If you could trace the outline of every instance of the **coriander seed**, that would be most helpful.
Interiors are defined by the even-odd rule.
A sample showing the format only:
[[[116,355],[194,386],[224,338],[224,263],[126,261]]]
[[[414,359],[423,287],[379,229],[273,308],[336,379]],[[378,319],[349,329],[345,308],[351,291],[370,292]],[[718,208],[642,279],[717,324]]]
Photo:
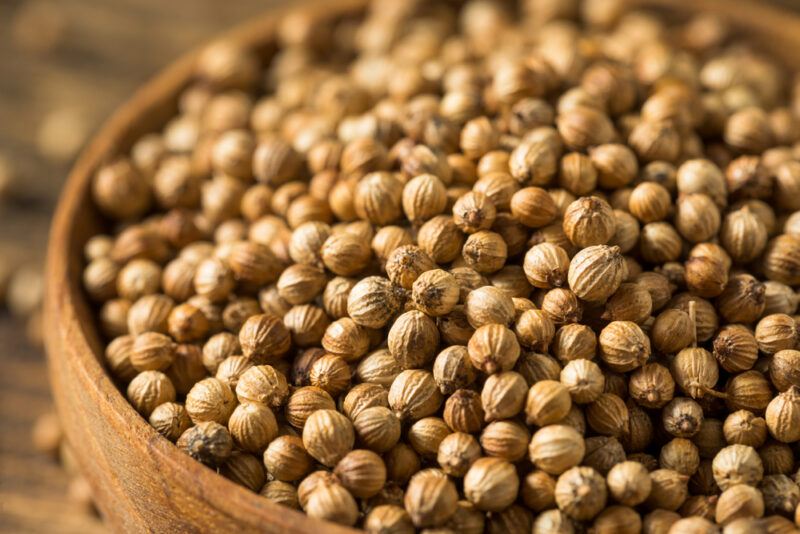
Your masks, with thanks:
[[[405,495],[404,502],[405,508],[411,517],[413,523],[418,528],[439,526],[445,523],[456,512],[458,496],[455,486],[443,472],[433,469],[426,469],[415,474],[409,482]]]
[[[190,456],[204,464],[214,467],[223,464],[232,453],[233,442],[228,431],[224,426],[212,421],[199,423],[185,431],[177,441],[176,445]]]
[[[499,511],[504,509],[516,500],[519,488],[519,478],[513,465],[502,459],[488,457],[478,459],[471,465],[464,478],[464,493],[467,499],[475,505],[478,509],[488,511]]]
[[[602,476],[593,469],[588,467],[573,467],[559,476],[555,490],[555,499],[559,509],[574,519],[581,520],[591,519],[605,507],[607,496],[607,490],[605,481]]]

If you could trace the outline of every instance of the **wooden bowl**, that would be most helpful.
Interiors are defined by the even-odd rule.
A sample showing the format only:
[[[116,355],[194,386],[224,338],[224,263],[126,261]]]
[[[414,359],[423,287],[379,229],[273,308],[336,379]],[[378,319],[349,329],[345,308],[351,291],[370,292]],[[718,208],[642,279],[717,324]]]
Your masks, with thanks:
[[[102,364],[103,347],[92,311],[81,288],[82,248],[88,238],[103,228],[103,222],[91,203],[89,189],[91,177],[98,166],[114,155],[127,151],[135,140],[144,133],[159,129],[175,113],[177,94],[191,79],[196,53],[183,58],[145,86],[113,116],[85,150],[68,178],[53,223],[47,261],[46,338],[50,375],[56,403],[67,436],[82,469],[91,484],[100,511],[115,531],[193,532],[218,531],[305,533],[312,532],[341,533],[354,531],[308,518],[299,512],[280,507],[227,480],[188,457],[163,438],[136,413],[106,373]],[[722,14],[738,28],[793,66],[799,64],[795,52],[800,46],[800,18],[774,8],[739,0],[734,11],[726,0],[641,0],[635,3],[684,13],[705,11]],[[282,11],[274,12],[231,33],[229,37],[268,58],[276,49],[276,23]],[[362,11],[366,0],[339,0],[323,5],[319,2],[305,8],[321,24]]]

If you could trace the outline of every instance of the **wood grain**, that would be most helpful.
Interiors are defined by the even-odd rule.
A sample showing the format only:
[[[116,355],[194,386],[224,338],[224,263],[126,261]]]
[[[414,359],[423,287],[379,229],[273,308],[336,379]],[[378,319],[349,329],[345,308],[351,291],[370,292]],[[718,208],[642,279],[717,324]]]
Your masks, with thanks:
[[[100,510],[115,530],[133,532],[148,530],[163,532],[181,531],[308,532],[318,529],[335,534],[352,530],[321,523],[300,513],[280,507],[225,479],[181,453],[140,418],[108,378],[99,361],[101,346],[90,310],[82,295],[79,284],[82,262],[82,243],[100,227],[100,220],[89,201],[88,188],[93,172],[108,156],[128,149],[137,137],[162,125],[174,111],[177,93],[192,77],[195,55],[189,55],[176,63],[144,87],[126,104],[119,109],[84,152],[70,175],[53,222],[47,260],[46,337],[50,374],[56,404],[66,433],[84,473],[92,485]],[[267,55],[273,48],[278,13],[250,22],[229,35],[231,39]],[[334,6],[315,2],[309,12],[323,23],[334,17],[352,12],[364,4],[364,0],[342,0]]]
[[[79,111],[89,133],[146,80],[185,51],[225,29],[286,0],[238,0],[232,3],[215,0],[74,0],[67,2],[50,0],[44,5],[57,8],[65,23],[66,32],[52,50],[39,54],[20,47],[12,37],[11,26],[25,6],[42,0],[2,0],[0,8],[0,156],[10,161],[18,180],[9,198],[0,200],[0,257],[40,261],[43,257],[52,210],[72,162],[68,159],[48,159],[38,146],[37,133],[50,114],[66,107]],[[55,460],[35,452],[29,433],[37,415],[53,409],[43,352],[27,343],[24,322],[0,310],[0,525],[0,533],[70,533],[91,534],[109,531],[101,521],[67,498],[69,476]]]

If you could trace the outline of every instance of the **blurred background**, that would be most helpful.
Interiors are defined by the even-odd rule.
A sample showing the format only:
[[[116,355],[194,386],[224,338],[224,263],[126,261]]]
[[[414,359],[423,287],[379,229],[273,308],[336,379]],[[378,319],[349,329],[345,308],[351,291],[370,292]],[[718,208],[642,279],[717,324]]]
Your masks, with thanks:
[[[0,532],[34,532],[89,533],[107,531],[93,514],[88,491],[61,445],[57,420],[46,415],[52,410],[46,367],[41,346],[41,270],[50,218],[62,185],[77,152],[104,119],[142,83],[186,51],[231,26],[286,0],[170,0],[0,0],[0,304],[0,516]]]

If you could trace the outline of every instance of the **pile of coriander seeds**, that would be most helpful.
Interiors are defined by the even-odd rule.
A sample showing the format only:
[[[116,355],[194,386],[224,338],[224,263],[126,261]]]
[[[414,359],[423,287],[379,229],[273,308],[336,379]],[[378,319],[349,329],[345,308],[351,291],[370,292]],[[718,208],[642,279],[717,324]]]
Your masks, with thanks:
[[[178,116],[97,171],[92,184],[93,201],[109,222],[109,232],[88,241],[83,281],[106,339],[105,364],[135,409],[161,434],[197,461],[274,502],[318,518],[379,533],[445,532],[580,533],[789,533],[800,526],[800,315],[800,81],[710,14],[671,21],[650,13],[624,10],[619,0],[560,0],[439,2],[375,0],[362,18],[322,24],[300,12],[281,20],[278,52],[266,62],[225,40],[210,45],[197,59],[195,80],[180,96]]]

